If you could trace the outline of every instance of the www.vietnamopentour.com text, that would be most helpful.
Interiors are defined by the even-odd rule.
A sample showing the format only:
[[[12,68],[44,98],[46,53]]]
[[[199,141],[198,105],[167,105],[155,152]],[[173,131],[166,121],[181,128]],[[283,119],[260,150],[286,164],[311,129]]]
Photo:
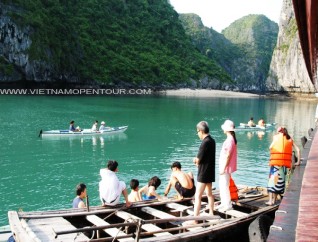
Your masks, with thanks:
[[[82,89],[0,89],[0,95],[151,95],[153,90],[149,89],[95,89],[90,89],[84,88]]]

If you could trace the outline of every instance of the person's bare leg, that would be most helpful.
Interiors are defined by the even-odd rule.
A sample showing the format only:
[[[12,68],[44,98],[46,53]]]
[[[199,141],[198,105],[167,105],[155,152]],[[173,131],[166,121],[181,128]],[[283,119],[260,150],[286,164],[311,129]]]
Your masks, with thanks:
[[[272,204],[273,206],[276,202],[277,198],[277,194],[274,194],[273,192]]]
[[[201,207],[201,200],[203,193],[205,189],[206,184],[204,183],[197,182],[196,190],[195,194],[194,209],[194,216],[199,216]],[[185,225],[196,224],[199,222],[198,221],[193,221],[195,220],[191,221],[187,221],[183,224]]]
[[[213,211],[214,207],[214,197],[212,193],[212,183],[207,183],[205,187],[205,191],[207,195],[208,199],[209,213],[210,215],[214,215]]]
[[[268,192],[269,197],[269,201],[264,204],[268,205],[272,205],[273,203],[273,193],[272,192]]]

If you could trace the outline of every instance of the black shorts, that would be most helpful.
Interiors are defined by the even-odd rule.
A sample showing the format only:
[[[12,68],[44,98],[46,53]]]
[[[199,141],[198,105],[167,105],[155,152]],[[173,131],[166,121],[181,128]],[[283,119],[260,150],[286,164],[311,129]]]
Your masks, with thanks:
[[[195,188],[194,184],[193,187],[191,189],[187,189],[181,186],[181,185],[178,181],[175,183],[175,187],[179,194],[184,197],[187,198],[193,197],[195,193],[196,188]]]

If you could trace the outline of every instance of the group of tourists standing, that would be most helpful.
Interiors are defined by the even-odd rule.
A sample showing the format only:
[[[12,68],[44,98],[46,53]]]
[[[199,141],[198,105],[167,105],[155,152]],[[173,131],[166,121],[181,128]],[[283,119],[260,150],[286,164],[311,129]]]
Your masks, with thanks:
[[[172,186],[176,191],[179,198],[188,197],[194,197],[194,216],[199,216],[201,208],[201,199],[204,193],[207,194],[209,214],[213,215],[214,209],[221,211],[226,211],[232,209],[230,187],[231,174],[237,170],[237,142],[234,122],[227,119],[221,127],[226,137],[221,149],[219,160],[219,186],[221,202],[218,206],[214,208],[214,198],[212,192],[212,183],[215,182],[215,161],[216,145],[215,141],[210,134],[208,123],[204,121],[199,122],[196,126],[197,134],[201,141],[202,141],[197,154],[193,161],[194,164],[197,168],[197,181],[195,186],[192,173],[186,173],[181,171],[181,164],[175,161],[171,166],[172,173],[163,197],[156,193],[156,190],[162,181],[156,176],[150,179],[147,185],[139,189],[139,181],[133,178],[130,183],[131,189],[129,196],[127,190],[125,183],[117,178],[118,166],[117,161],[108,161],[107,168],[100,170],[101,180],[99,184],[100,199],[103,205],[112,206],[118,204],[122,193],[128,207],[134,202],[143,200],[156,199],[162,200],[166,197]],[[300,159],[300,151],[288,133],[286,128],[279,127],[270,147],[270,169],[268,186],[269,200],[266,204],[271,205],[275,204],[277,195],[284,193],[287,170],[292,164],[292,148],[296,148],[297,156]],[[73,207],[83,207],[83,199],[86,195],[86,186],[80,184],[77,188],[77,196],[74,200]],[[185,223],[198,223],[193,220]],[[294,164],[299,166],[300,160]]]

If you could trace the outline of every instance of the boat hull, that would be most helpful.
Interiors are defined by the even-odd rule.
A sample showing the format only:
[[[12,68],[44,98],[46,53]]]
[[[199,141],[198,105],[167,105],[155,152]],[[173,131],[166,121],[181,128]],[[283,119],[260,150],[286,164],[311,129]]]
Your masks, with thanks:
[[[81,131],[75,132],[67,130],[58,130],[42,131],[40,132],[40,136],[43,137],[74,137],[93,136],[99,136],[108,135],[125,132],[128,128],[128,126],[120,126],[118,127],[110,127],[102,131],[92,131],[89,129],[84,129]]]
[[[38,212],[24,212],[8,211],[10,225],[15,236],[16,241],[24,241],[27,231],[33,231],[32,237],[43,238],[57,238],[61,241],[73,241],[75,236],[82,241],[91,238],[97,239],[97,235],[105,241],[140,241],[144,242],[161,241],[205,241],[209,240],[218,241],[237,241],[237,237],[242,241],[248,241],[248,227],[259,215],[269,215],[273,217],[279,205],[271,206],[267,206],[263,203],[269,199],[265,188],[253,188],[256,193],[245,192],[243,198],[240,192],[238,202],[233,202],[233,210],[227,211],[215,210],[213,216],[209,215],[205,208],[208,199],[205,195],[202,200],[202,213],[196,217],[193,216],[193,204],[194,200],[192,198],[180,200],[171,199],[163,201],[145,201],[134,203],[132,207],[126,208],[123,203],[113,207],[92,207],[88,209],[72,209]],[[197,219],[201,221],[198,225],[185,225],[181,222],[192,220]],[[219,192],[214,192],[215,201],[219,201]],[[38,233],[39,227],[41,227],[41,233]],[[43,234],[43,231],[48,231]]]

